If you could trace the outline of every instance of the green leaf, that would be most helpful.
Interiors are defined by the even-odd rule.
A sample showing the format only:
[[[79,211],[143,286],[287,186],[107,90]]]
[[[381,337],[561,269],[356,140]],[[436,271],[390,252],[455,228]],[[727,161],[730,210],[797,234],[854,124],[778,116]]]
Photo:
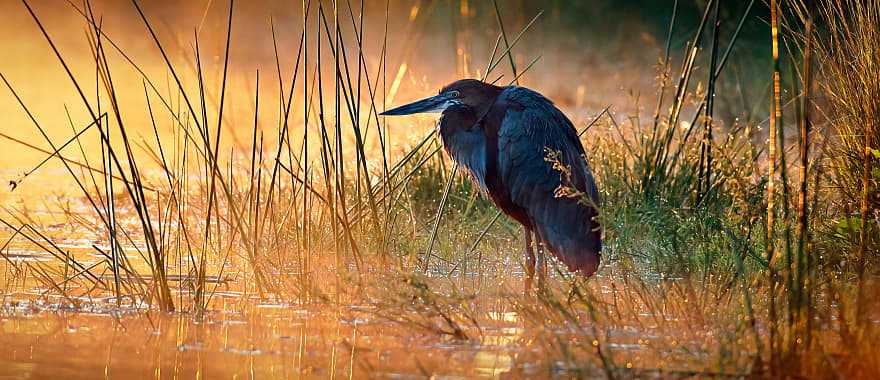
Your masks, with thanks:
[[[836,224],[835,229],[835,236],[842,239],[847,239],[857,234],[861,224],[861,219],[858,217],[850,217],[842,219]]]

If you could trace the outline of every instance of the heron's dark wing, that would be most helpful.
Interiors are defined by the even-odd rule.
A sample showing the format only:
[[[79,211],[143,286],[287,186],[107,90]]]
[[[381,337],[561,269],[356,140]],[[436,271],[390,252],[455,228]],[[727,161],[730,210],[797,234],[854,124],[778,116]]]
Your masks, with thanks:
[[[506,109],[498,134],[498,148],[497,169],[504,187],[513,203],[525,209],[538,235],[549,247],[552,252],[573,270],[595,271],[601,246],[601,234],[596,211],[592,206],[568,197],[555,197],[555,191],[563,183],[561,174],[547,159],[549,152],[558,153],[558,162],[570,170],[570,185],[587,194],[598,204],[598,192],[583,149],[572,123],[550,101],[534,91],[519,87],[511,87],[503,92],[497,102]]]

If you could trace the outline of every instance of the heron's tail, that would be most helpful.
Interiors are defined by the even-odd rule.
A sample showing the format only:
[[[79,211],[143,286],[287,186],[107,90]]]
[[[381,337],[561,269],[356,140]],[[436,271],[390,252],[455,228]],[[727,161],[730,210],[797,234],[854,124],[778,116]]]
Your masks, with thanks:
[[[598,269],[600,261],[601,240],[596,237],[590,235],[567,240],[569,241],[546,241],[548,247],[554,255],[562,261],[567,267],[569,271],[579,273],[587,277],[592,276]]]
[[[569,270],[573,272],[577,272],[587,277],[593,276],[598,269],[601,255],[599,251],[583,250],[576,253],[567,260],[563,258],[563,262],[567,265]]]
[[[601,228],[598,222],[593,218],[595,211],[591,209],[587,210],[582,209],[577,212],[571,212],[563,209],[558,211],[557,218],[551,223],[547,220],[534,220],[537,233],[539,237],[549,249],[553,255],[563,262],[571,272],[577,272],[588,277],[593,275],[598,269],[602,249]]]

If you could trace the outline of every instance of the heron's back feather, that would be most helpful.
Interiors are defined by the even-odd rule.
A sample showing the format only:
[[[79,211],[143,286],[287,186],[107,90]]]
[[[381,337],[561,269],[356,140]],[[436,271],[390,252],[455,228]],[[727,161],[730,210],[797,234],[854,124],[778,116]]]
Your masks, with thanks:
[[[493,108],[504,109],[498,133],[497,172],[511,202],[525,210],[534,230],[554,255],[560,259],[572,270],[580,270],[590,275],[597,269],[601,247],[601,232],[596,210],[592,205],[570,197],[556,197],[556,190],[561,186],[574,186],[578,191],[587,194],[593,204],[599,205],[598,192],[583,149],[572,122],[546,98],[534,91],[520,87],[509,87],[499,96]],[[547,158],[549,152],[556,152],[558,161],[570,171],[570,183],[564,183],[560,173]]]

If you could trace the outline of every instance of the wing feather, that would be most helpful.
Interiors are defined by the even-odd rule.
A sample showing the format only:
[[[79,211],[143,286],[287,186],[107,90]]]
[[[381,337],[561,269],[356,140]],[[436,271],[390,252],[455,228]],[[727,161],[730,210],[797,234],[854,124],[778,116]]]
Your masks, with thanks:
[[[555,197],[555,191],[563,182],[560,174],[546,158],[549,152],[559,152],[558,161],[571,170],[571,182],[580,191],[589,194],[595,204],[599,204],[599,195],[582,146],[572,123],[547,99],[535,92],[521,87],[510,87],[500,95],[498,102],[507,108],[498,136],[498,174],[512,202],[525,209],[540,239],[571,269],[592,273],[597,268],[601,246],[601,233],[594,208],[567,197]]]

